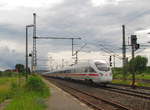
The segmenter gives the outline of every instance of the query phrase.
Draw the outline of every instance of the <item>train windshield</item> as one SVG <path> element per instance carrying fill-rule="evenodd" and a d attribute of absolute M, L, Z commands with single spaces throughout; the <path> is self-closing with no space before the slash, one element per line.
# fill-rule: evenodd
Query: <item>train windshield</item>
<path fill-rule="evenodd" d="M 97 62 L 95 62 L 95 64 L 98 69 L 98 70 L 103 71 L 109 71 L 111 69 L 106 65 L 108 64 Z"/>

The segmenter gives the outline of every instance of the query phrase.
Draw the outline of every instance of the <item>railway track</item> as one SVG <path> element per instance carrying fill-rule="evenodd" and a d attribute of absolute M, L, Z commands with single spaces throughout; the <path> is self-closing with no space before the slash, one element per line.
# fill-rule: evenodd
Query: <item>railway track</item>
<path fill-rule="evenodd" d="M 119 88 L 123 86 L 121 85 L 117 85 L 118 87 L 114 87 L 109 85 L 114 85 L 116 84 L 110 84 L 107 86 L 105 86 L 103 87 L 98 84 L 95 84 L 95 87 L 99 87 L 109 91 L 116 92 L 122 94 L 133 96 L 141 98 L 150 100 L 150 91 L 149 92 L 145 92 L 137 91 L 133 89 L 131 89 L 131 86 L 124 85 L 126 86 L 123 85 L 124 89 L 123 88 Z M 150 90 L 150 89 L 150 88 L 145 87 L 147 88 L 141 87 L 137 87 L 137 89 Z M 81 82 L 78 82 L 74 81 L 77 83 L 81 83 Z M 88 84 L 86 83 L 82 83 L 83 84 Z M 91 86 L 93 86 L 92 84 Z"/>
<path fill-rule="evenodd" d="M 115 92 L 127 95 L 135 96 L 136 97 L 142 98 L 150 100 L 150 93 L 142 92 L 128 89 L 125 89 L 114 87 L 109 86 L 104 88 L 103 89 Z"/>
<path fill-rule="evenodd" d="M 124 87 L 131 87 L 131 85 L 122 84 L 118 84 L 110 83 L 112 84 L 108 84 L 111 85 Z M 150 87 L 138 86 L 135 87 L 139 89 L 150 90 Z"/>
<path fill-rule="evenodd" d="M 65 85 L 60 81 L 56 80 L 58 81 L 55 80 L 55 82 L 52 78 L 50 82 L 54 83 L 55 85 L 59 87 L 65 91 L 69 93 L 75 97 L 82 101 L 88 105 L 96 109 L 97 110 L 132 110 L 132 109 L 118 103 L 108 100 L 105 99 L 99 96 L 94 95 L 84 91 L 80 90 L 76 88 L 71 87 L 67 85 Z M 49 79 L 48 77 L 47 79 Z"/>
<path fill-rule="evenodd" d="M 130 88 L 132 87 L 128 86 L 124 86 L 123 85 L 124 89 L 123 88 L 119 88 L 122 87 L 122 85 L 118 85 L 116 86 L 120 86 L 120 87 L 116 87 L 110 86 L 112 84 L 107 85 L 109 86 L 104 87 L 101 86 L 97 84 L 94 85 L 95 87 L 99 87 L 105 90 L 106 90 L 119 93 L 122 94 L 128 95 L 141 98 L 150 100 L 150 91 L 149 93 L 147 92 L 148 93 L 139 91 L 137 91 Z M 82 82 L 78 82 L 75 80 L 76 81 L 71 81 L 71 82 L 86 84 L 87 85 L 87 83 Z M 150 90 L 148 89 L 146 88 L 146 90 Z M 90 86 L 94 86 L 92 85 L 90 85 Z M 66 80 L 69 81 L 71 80 Z M 89 83 L 88 85 L 89 87 Z"/>

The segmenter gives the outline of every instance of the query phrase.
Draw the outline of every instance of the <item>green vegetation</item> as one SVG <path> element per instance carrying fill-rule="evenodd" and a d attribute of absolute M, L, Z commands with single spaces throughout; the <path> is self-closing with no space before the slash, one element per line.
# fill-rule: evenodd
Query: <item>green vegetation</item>
<path fill-rule="evenodd" d="M 16 72 L 12 72 L 8 71 L 2 72 L 0 70 L 0 77 L 6 76 L 9 77 L 17 76 L 17 73 Z"/>
<path fill-rule="evenodd" d="M 11 86 L 12 82 L 16 80 L 16 78 L 5 77 L 1 77 L 0 80 L 0 103 L 1 103 L 5 100 L 11 98 L 13 93 Z"/>
<path fill-rule="evenodd" d="M 123 74 L 123 69 L 121 68 L 114 68 L 112 69 L 113 73 L 113 83 L 124 84 L 131 84 L 133 70 L 135 73 L 136 85 L 141 86 L 149 86 L 150 88 L 150 84 L 147 83 L 142 81 L 143 80 L 150 80 L 150 67 L 146 67 L 148 60 L 146 57 L 138 56 L 136 56 L 133 61 L 133 59 L 132 59 L 129 61 L 127 65 L 125 65 L 125 68 L 127 72 L 125 76 Z"/>
<path fill-rule="evenodd" d="M 20 89 L 20 92 L 17 92 L 18 95 L 14 97 L 10 104 L 8 104 L 4 110 L 43 110 L 46 106 L 44 101 L 46 101 L 42 99 L 44 98 L 39 97 L 35 91 L 35 93 L 33 92 L 26 92 L 22 90 L 22 92 Z"/>
<path fill-rule="evenodd" d="M 49 95 L 49 90 L 47 86 L 42 80 L 40 76 L 37 76 L 36 75 L 29 77 L 29 78 L 26 84 L 26 88 L 30 91 L 33 92 L 31 91 L 36 92 L 40 95 L 44 97 L 50 96 Z"/>
<path fill-rule="evenodd" d="M 132 81 L 130 80 L 124 80 L 126 81 L 122 80 L 120 80 L 116 79 L 118 80 L 114 79 L 112 82 L 112 83 L 119 84 L 131 85 L 132 83 Z M 143 86 L 150 87 L 150 83 L 144 83 L 140 81 L 136 81 L 135 85 L 138 86 Z"/>
<path fill-rule="evenodd" d="M 144 73 L 146 74 L 142 73 L 144 74 L 136 74 L 135 78 L 137 79 L 146 80 L 150 80 L 150 74 Z M 115 73 L 113 75 L 114 80 L 115 79 L 122 79 L 123 78 L 123 74 Z M 132 79 L 132 74 L 127 73 L 129 74 L 125 75 L 128 76 L 125 78 L 129 79 Z"/>
<path fill-rule="evenodd" d="M 23 64 L 16 64 L 15 69 L 15 70 L 23 75 L 25 75 L 26 74 L 26 69 Z M 27 73 L 30 74 L 30 68 L 29 67 L 27 71 L 29 71 Z"/>
<path fill-rule="evenodd" d="M 146 66 L 148 62 L 148 59 L 145 57 L 140 56 L 136 56 L 135 58 L 130 60 L 128 64 L 127 62 L 126 68 L 128 72 L 133 73 L 133 71 L 139 74 L 143 73 L 142 72 L 146 70 Z"/>
<path fill-rule="evenodd" d="M 11 99 L 11 102 L 6 106 L 4 110 L 44 110 L 46 108 L 45 99 L 46 98 L 50 95 L 49 93 L 49 89 L 46 84 L 42 81 L 41 77 L 36 75 L 30 75 L 28 81 L 26 81 L 24 77 L 20 77 L 20 81 L 18 78 L 19 77 L 0 77 L 0 103 L 7 99 Z"/>
<path fill-rule="evenodd" d="M 122 72 L 117 72 L 117 70 L 114 74 L 113 72 L 113 80 L 114 78 L 113 83 L 122 84 L 131 84 L 132 76 L 133 75 L 128 72 L 126 76 L 126 80 L 123 80 L 123 76 Z M 142 80 L 150 80 L 150 73 L 146 72 L 148 73 L 144 72 L 146 73 L 138 74 L 138 72 L 135 76 L 136 81 L 136 85 L 141 86 L 146 86 L 150 87 L 150 84 L 148 83 L 143 82 Z"/>
<path fill-rule="evenodd" d="M 23 64 L 16 64 L 15 68 L 16 68 L 19 73 L 25 73 L 25 69 Z"/>

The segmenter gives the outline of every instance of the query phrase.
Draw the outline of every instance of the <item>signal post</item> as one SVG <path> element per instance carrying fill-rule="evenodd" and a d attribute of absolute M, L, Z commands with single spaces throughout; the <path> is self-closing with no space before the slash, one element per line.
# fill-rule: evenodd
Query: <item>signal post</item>
<path fill-rule="evenodd" d="M 138 44 L 137 43 L 137 36 L 135 35 L 131 35 L 131 41 L 132 55 L 132 56 L 133 61 L 135 56 L 134 52 L 138 49 L 139 49 L 140 45 Z M 132 67 L 132 88 L 135 88 L 135 69 L 136 68 Z"/>

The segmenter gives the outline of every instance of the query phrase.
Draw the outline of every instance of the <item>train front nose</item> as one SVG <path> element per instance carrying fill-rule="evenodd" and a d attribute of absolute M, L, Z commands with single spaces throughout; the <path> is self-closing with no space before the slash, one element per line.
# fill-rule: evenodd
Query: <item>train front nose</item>
<path fill-rule="evenodd" d="M 111 82 L 112 80 L 112 74 L 110 73 L 104 73 L 106 74 L 101 74 L 100 80 L 102 81 L 100 82 Z"/>
<path fill-rule="evenodd" d="M 111 73 L 101 74 L 99 73 L 97 77 L 93 79 L 94 82 L 99 83 L 108 83 L 112 81 L 112 74 Z"/>

